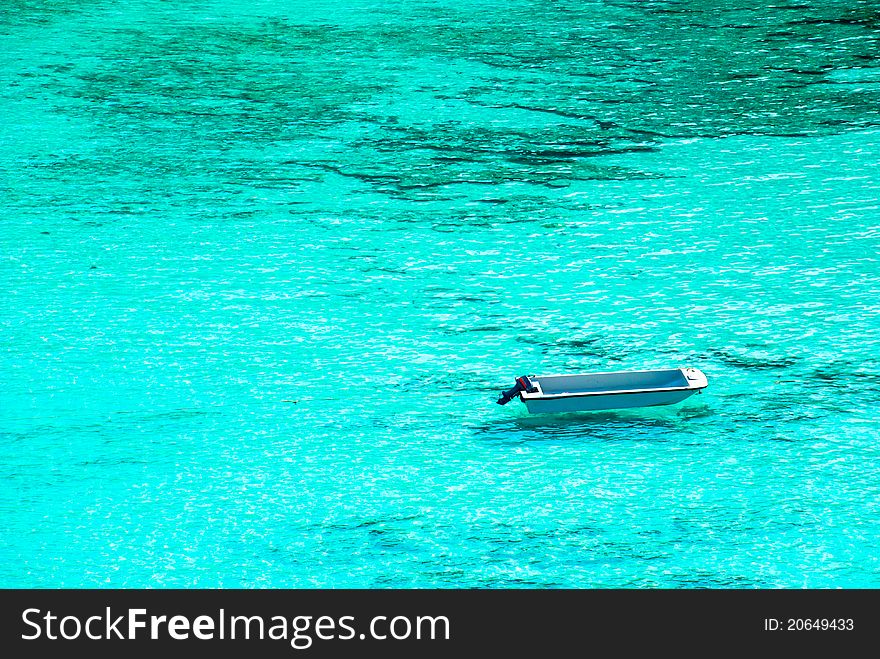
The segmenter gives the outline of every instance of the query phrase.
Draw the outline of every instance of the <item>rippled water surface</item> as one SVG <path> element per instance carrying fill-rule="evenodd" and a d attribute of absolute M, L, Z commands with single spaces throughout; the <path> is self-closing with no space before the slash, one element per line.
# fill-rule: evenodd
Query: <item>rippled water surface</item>
<path fill-rule="evenodd" d="M 0 7 L 0 287 L 0 515 L 0 587 L 880 587 L 880 294 L 880 7 L 876 2 L 784 0 L 771 8 L 745 9 L 737 2 L 428 1 L 397 2 L 9 0 Z M 493 400 L 518 374 L 695 366 L 710 377 L 707 391 L 675 407 L 530 418 L 519 402 L 500 408 Z"/>

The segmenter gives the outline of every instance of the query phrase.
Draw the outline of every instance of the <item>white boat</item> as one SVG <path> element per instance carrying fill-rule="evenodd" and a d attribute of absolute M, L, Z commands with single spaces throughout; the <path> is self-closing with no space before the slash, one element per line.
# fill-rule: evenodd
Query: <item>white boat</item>
<path fill-rule="evenodd" d="M 693 368 L 556 375 L 539 375 L 522 376 L 516 379 L 516 386 L 502 393 L 497 403 L 503 405 L 518 395 L 530 413 L 553 413 L 615 409 L 667 405 L 680 402 L 708 386 L 707 378 L 700 370 Z"/>

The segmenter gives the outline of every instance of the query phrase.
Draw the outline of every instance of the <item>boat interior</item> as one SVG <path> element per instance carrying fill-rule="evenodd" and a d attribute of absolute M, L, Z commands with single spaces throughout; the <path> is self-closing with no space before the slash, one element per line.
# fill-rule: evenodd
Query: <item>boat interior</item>
<path fill-rule="evenodd" d="M 571 375 L 539 376 L 533 377 L 531 381 L 539 383 L 543 395 L 608 391 L 620 391 L 650 389 L 662 389 L 682 387 L 688 387 L 688 381 L 680 369 L 670 369 L 640 372 L 606 373 Z"/>

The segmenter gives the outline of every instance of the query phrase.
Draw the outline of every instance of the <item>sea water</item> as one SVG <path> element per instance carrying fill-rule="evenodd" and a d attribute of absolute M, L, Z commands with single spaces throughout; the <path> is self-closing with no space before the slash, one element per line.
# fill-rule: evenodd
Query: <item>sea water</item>
<path fill-rule="evenodd" d="M 0 587 L 880 587 L 880 293 L 880 50 L 880 7 L 871 1 L 786 2 L 750 10 L 729 1 L 304 1 L 14 0 L 0 7 L 0 340 Z M 518 400 L 502 408 L 494 400 L 518 375 L 680 367 L 700 367 L 709 377 L 709 388 L 677 406 L 579 415 L 529 416 Z"/>

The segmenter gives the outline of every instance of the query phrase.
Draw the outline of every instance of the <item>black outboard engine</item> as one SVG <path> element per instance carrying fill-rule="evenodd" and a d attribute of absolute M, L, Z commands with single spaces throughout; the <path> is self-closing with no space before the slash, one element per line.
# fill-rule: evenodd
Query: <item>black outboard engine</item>
<path fill-rule="evenodd" d="M 516 385 L 507 391 L 502 392 L 501 396 L 496 402 L 500 405 L 505 405 L 522 391 L 529 393 L 537 391 L 537 387 L 530 381 L 529 377 L 524 375 L 516 378 Z"/>

